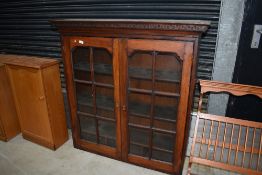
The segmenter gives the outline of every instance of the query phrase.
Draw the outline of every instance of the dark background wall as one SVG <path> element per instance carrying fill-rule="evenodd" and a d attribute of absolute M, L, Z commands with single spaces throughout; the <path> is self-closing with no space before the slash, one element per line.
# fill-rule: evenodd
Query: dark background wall
<path fill-rule="evenodd" d="M 118 18 L 161 19 L 201 20 L 208 20 L 212 22 L 210 28 L 201 40 L 200 45 L 199 62 L 197 74 L 198 78 L 205 79 L 210 79 L 212 74 L 212 68 L 214 59 L 221 0 L 146 0 L 142 1 L 136 0 L 53 0 L 36 0 L 10 1 L 2 0 L 0 3 L 0 53 L 7 53 L 47 56 L 57 59 L 61 59 L 60 46 L 60 40 L 59 35 L 56 30 L 48 21 L 52 19 L 71 18 Z M 61 74 L 63 87 L 65 87 L 63 75 L 63 65 L 61 62 Z"/>

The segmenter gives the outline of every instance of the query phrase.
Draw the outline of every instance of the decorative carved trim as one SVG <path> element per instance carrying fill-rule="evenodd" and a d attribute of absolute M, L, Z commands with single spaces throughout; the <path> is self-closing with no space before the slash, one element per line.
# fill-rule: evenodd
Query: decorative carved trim
<path fill-rule="evenodd" d="M 114 21 L 110 22 L 106 21 L 105 22 L 101 21 L 96 22 L 94 21 L 79 21 L 71 20 L 73 21 L 67 20 L 56 20 L 54 21 L 50 21 L 53 22 L 57 27 L 62 28 L 68 28 L 66 27 L 72 28 L 76 27 L 81 28 L 117 28 L 128 29 L 132 29 L 161 30 L 167 30 L 182 31 L 201 32 L 205 32 L 208 28 L 209 25 L 205 24 L 201 24 L 179 23 L 165 23 L 163 20 L 163 23 L 143 22 L 123 22 L 125 21 L 118 22 Z"/>
<path fill-rule="evenodd" d="M 237 96 L 249 95 L 254 95 L 259 97 L 262 98 L 262 87 L 256 86 L 247 85 L 231 83 L 222 82 L 205 80 L 200 80 L 201 92 L 201 93 L 212 92 L 225 92 L 230 93 Z"/>

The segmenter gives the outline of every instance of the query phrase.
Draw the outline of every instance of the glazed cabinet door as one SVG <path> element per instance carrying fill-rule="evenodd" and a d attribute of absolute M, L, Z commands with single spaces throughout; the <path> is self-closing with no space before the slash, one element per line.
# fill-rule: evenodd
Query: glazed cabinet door
<path fill-rule="evenodd" d="M 71 54 L 70 62 L 72 62 L 65 66 L 72 72 L 68 75 L 72 75 L 72 83 L 67 85 L 72 86 L 74 92 L 71 106 L 71 112 L 73 123 L 74 136 L 75 146 L 83 149 L 117 158 L 120 156 L 120 146 L 121 148 L 119 125 L 119 93 L 118 56 L 117 52 L 118 42 L 119 41 L 108 38 L 75 37 L 74 37 L 70 37 L 70 42 L 70 56 Z"/>
<path fill-rule="evenodd" d="M 183 143 L 189 91 L 191 69 L 193 54 L 193 43 L 187 42 L 156 40 L 148 40 L 130 39 L 122 42 L 125 48 L 121 58 L 123 66 L 121 72 L 121 83 L 125 84 L 121 93 L 123 97 L 122 102 L 122 124 L 123 136 L 122 141 L 123 149 L 122 158 L 127 161 L 137 164 L 167 172 L 173 173 L 178 171 L 181 161 Z"/>

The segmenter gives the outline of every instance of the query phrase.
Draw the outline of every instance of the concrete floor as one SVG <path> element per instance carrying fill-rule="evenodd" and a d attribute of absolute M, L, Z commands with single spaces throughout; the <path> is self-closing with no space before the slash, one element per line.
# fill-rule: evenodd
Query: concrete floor
<path fill-rule="evenodd" d="M 21 134 L 17 136 L 8 142 L 4 142 L 0 141 L 0 175 L 166 175 L 166 174 L 141 167 L 119 161 L 80 150 L 74 148 L 71 136 L 71 131 L 69 131 L 69 140 L 57 150 L 53 151 L 23 139 Z M 197 174 L 216 175 L 236 175 L 236 173 L 221 170 L 195 164 L 195 166 L 193 163 L 192 172 Z M 188 162 L 188 156 L 186 159 L 182 175 L 186 175 Z"/>
<path fill-rule="evenodd" d="M 66 143 L 57 150 L 53 151 L 23 139 L 21 134 L 8 142 L 4 142 L 0 141 L 0 174 L 3 175 L 112 175 L 165 175 L 165 174 L 155 171 L 133 165 L 126 163 L 101 156 L 80 150 L 74 148 L 71 137 Z"/>

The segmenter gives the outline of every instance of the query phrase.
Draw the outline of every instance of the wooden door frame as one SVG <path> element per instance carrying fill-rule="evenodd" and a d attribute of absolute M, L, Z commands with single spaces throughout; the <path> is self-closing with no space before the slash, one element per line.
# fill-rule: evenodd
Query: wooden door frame
<path fill-rule="evenodd" d="M 182 116 L 188 116 L 188 110 L 191 106 L 192 100 L 188 99 L 192 95 L 190 92 L 191 88 L 180 88 L 180 98 L 178 106 L 177 118 L 176 131 L 182 131 L 174 136 L 175 140 L 173 155 L 174 159 L 172 164 L 167 162 L 167 163 L 155 160 L 148 160 L 142 157 L 134 155 L 128 155 L 129 147 L 129 140 L 130 140 L 128 128 L 128 107 L 127 103 L 128 73 L 128 53 L 130 49 L 134 49 L 135 50 L 140 47 L 144 47 L 145 43 L 149 41 L 153 41 L 153 39 L 142 39 L 144 40 L 136 39 L 121 39 L 120 60 L 121 68 L 120 66 L 121 77 L 120 75 L 121 89 L 121 103 L 122 111 L 121 109 L 122 143 L 122 160 L 136 164 L 171 173 L 178 173 L 182 165 L 182 158 L 184 150 L 184 136 L 188 134 L 184 132 L 186 128 L 187 117 Z M 159 46 L 159 49 L 165 51 L 174 52 L 178 54 L 182 62 L 182 70 L 181 85 L 180 87 L 184 86 L 189 87 L 192 85 L 192 68 L 195 63 L 194 59 L 196 55 L 195 48 L 196 41 L 192 42 L 179 41 L 159 40 L 154 40 L 154 42 L 166 43 L 170 42 L 171 46 L 166 47 L 160 43 L 156 47 L 156 51 Z M 141 45 L 131 44 L 135 48 L 129 48 L 128 41 L 139 41 L 139 40 L 143 43 Z M 173 49 L 172 44 L 176 45 L 177 47 Z M 144 49 L 146 50 L 150 48 Z"/>
<path fill-rule="evenodd" d="M 119 68 L 118 45 L 118 41 L 111 38 L 93 37 L 85 37 L 65 36 L 61 36 L 61 40 L 63 44 L 62 50 L 62 54 L 64 59 L 66 80 L 66 85 L 68 98 L 70 109 L 71 119 L 73 134 L 73 139 L 74 147 L 96 153 L 105 155 L 106 156 L 115 158 L 120 160 L 121 152 L 121 133 L 119 128 L 121 120 L 120 121 L 119 94 Z M 94 47 L 105 48 L 111 53 L 112 57 L 113 72 L 114 88 L 114 97 L 115 105 L 114 103 L 116 119 L 115 125 L 116 123 L 116 148 L 112 148 L 108 146 L 89 142 L 80 139 L 80 133 L 79 128 L 80 130 L 79 120 L 77 114 L 77 102 L 75 90 L 75 84 L 73 78 L 72 56 L 71 53 L 72 49 L 78 46 L 85 47 L 89 46 Z"/>

